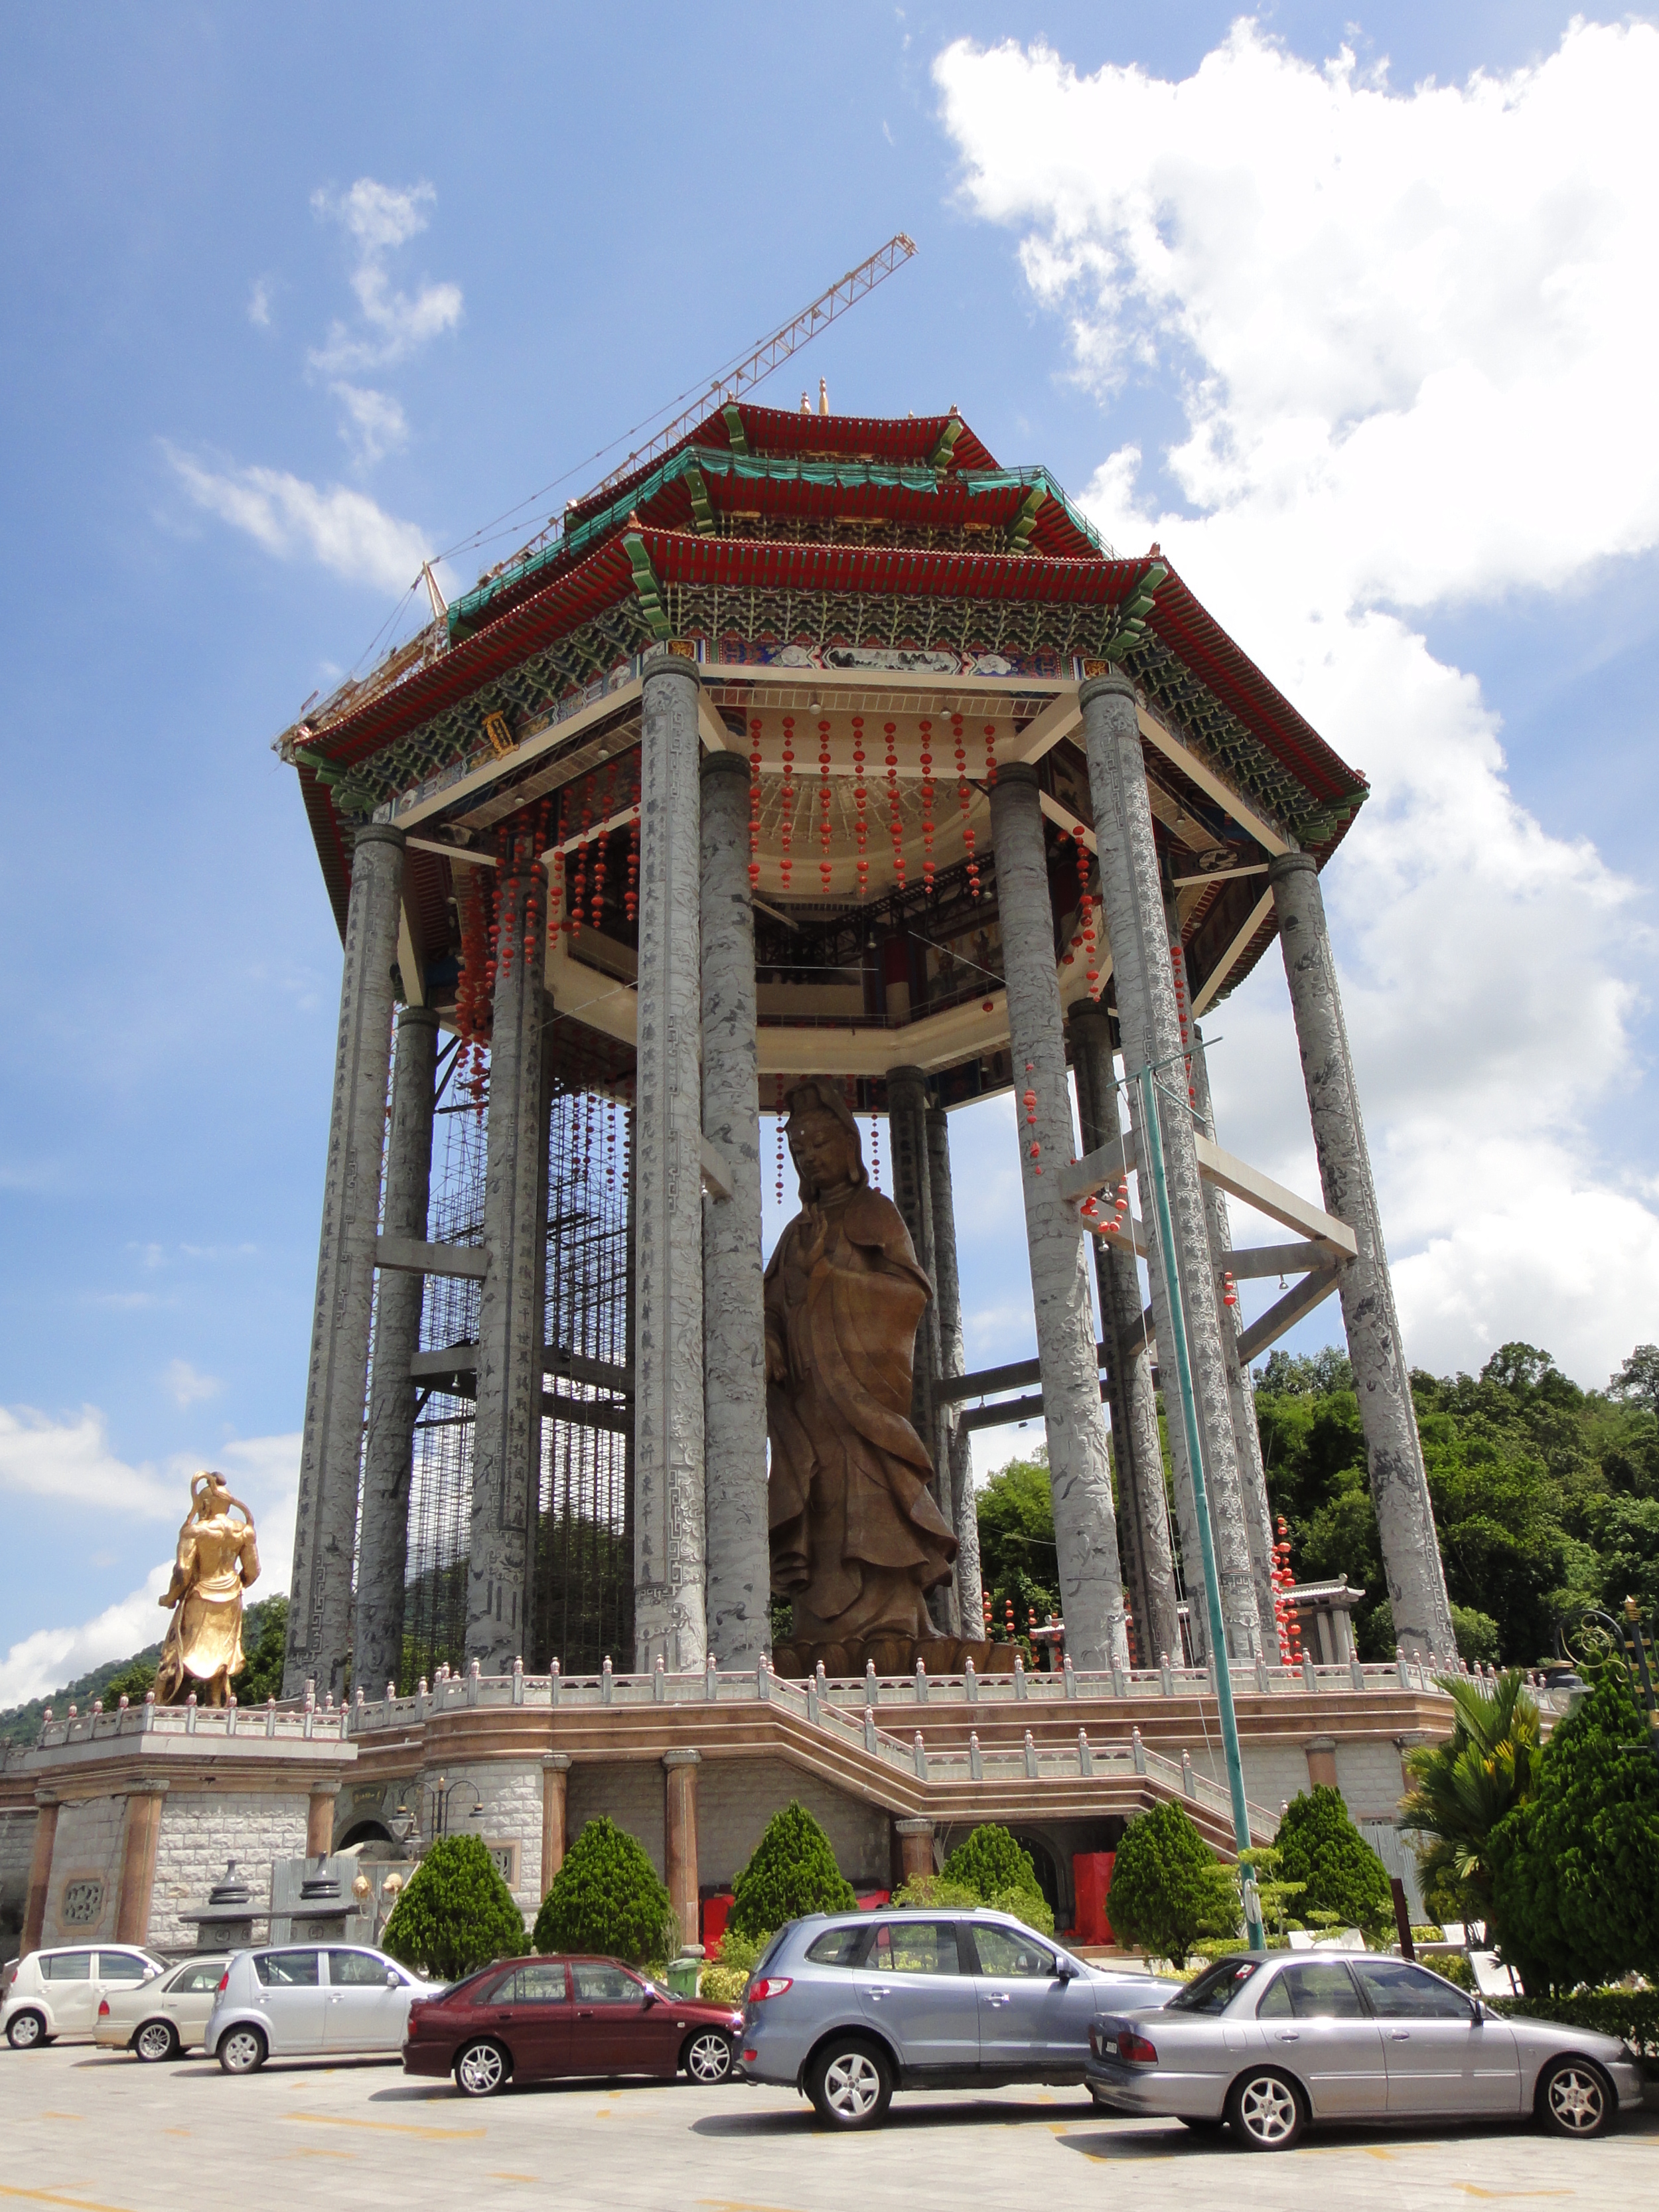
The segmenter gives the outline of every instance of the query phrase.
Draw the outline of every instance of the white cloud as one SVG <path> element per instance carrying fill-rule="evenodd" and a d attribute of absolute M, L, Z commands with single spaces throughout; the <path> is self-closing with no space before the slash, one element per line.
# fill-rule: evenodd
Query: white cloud
<path fill-rule="evenodd" d="M 271 322 L 271 285 L 269 277 L 262 276 L 256 280 L 251 289 L 246 312 L 248 321 L 257 327 L 268 328 Z"/>
<path fill-rule="evenodd" d="M 427 228 L 428 211 L 437 196 L 429 183 L 400 190 L 363 177 L 340 195 L 323 189 L 313 195 L 313 206 L 320 216 L 340 222 L 359 249 L 350 279 L 364 328 L 355 332 L 338 320 L 331 325 L 326 344 L 311 354 L 311 366 L 328 376 L 350 375 L 398 362 L 459 323 L 463 307 L 462 290 L 453 283 L 424 283 L 411 295 L 394 289 L 386 267 L 387 256 Z"/>
<path fill-rule="evenodd" d="M 392 396 L 372 388 L 357 386 L 338 380 L 331 388 L 345 411 L 339 430 L 362 466 L 371 466 L 387 453 L 400 450 L 408 441 L 408 424 L 401 403 Z"/>
<path fill-rule="evenodd" d="M 0 1407 L 0 1492 L 75 1502 L 80 1507 L 147 1518 L 181 1519 L 189 1496 L 177 1480 L 164 1480 L 151 1462 L 133 1466 L 118 1458 L 111 1449 L 105 1415 L 90 1406 L 61 1421 L 28 1407 Z"/>
<path fill-rule="evenodd" d="M 157 1602 L 172 1573 L 170 1559 L 151 1569 L 138 1589 L 78 1626 L 39 1629 L 12 1644 L 0 1664 L 0 1711 L 50 1693 L 97 1665 L 125 1657 L 161 1638 L 167 1617 Z M 295 1434 L 222 1443 L 214 1455 L 255 1516 L 263 1568 L 254 1596 L 281 1595 L 287 1586 L 293 1547 L 300 1437 Z M 147 1480 L 159 1492 L 150 1471 L 125 1468 L 107 1455 L 101 1416 L 88 1409 L 83 1421 L 92 1424 L 98 1442 L 94 1451 L 81 1453 L 82 1468 L 101 1450 L 105 1464 L 131 1480 Z M 181 1459 L 155 1516 L 182 1521 L 189 1494 Z M 4 1486 L 9 1415 L 0 1411 L 0 1486 Z M 64 1490 L 79 1504 L 113 1502 L 93 1492 Z"/>
<path fill-rule="evenodd" d="M 223 1387 L 218 1379 L 200 1374 L 188 1361 L 176 1358 L 169 1364 L 163 1378 L 164 1386 L 180 1409 L 187 1409 L 191 1404 L 210 1399 Z"/>
<path fill-rule="evenodd" d="M 342 577 L 385 591 L 402 591 L 418 575 L 428 544 L 419 526 L 388 514 L 365 494 L 343 486 L 319 487 L 289 473 L 258 466 L 214 470 L 188 453 L 164 445 L 168 461 L 194 504 L 245 532 L 268 551 L 285 560 L 306 556 Z"/>
<path fill-rule="evenodd" d="M 1659 31 L 1575 23 L 1535 68 L 1397 94 L 1344 53 L 1320 69 L 1294 57 L 1244 21 L 1181 83 L 1116 67 L 1082 77 L 1048 48 L 951 46 L 935 66 L 970 209 L 1022 230 L 1024 267 L 1038 297 L 1067 319 L 1079 375 L 1107 397 L 1133 374 L 1161 374 L 1185 409 L 1185 435 L 1159 459 L 1184 513 L 1140 490 L 1143 454 L 1128 445 L 1105 458 L 1085 501 L 1119 544 L 1158 540 L 1212 611 L 1374 788 L 1326 882 L 1410 1357 L 1432 1367 L 1475 1364 L 1507 1335 L 1527 1335 L 1598 1385 L 1635 1340 L 1659 1334 L 1659 1226 L 1651 1194 L 1598 1156 L 1584 1125 L 1593 1108 L 1638 1081 L 1629 1030 L 1654 943 L 1644 908 L 1589 843 L 1552 837 L 1509 791 L 1497 721 L 1472 678 L 1437 660 L 1401 613 L 1528 591 L 1557 599 L 1541 618 L 1564 621 L 1605 562 L 1659 544 L 1659 427 L 1648 390 L 1659 318 L 1650 276 L 1659 219 Z M 1316 1190 L 1282 983 L 1272 960 L 1211 1024 L 1227 1036 L 1214 1068 L 1224 1141 Z"/>

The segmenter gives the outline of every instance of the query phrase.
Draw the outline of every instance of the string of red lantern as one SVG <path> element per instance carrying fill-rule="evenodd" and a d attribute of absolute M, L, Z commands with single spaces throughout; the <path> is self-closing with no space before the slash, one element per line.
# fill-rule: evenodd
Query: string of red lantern
<path fill-rule="evenodd" d="M 873 1187 L 878 1190 L 881 1189 L 879 1139 L 879 1126 L 878 1114 L 872 1107 L 870 1117 L 871 1127 L 871 1172 Z"/>
<path fill-rule="evenodd" d="M 897 887 L 902 890 L 905 887 L 906 872 L 902 845 L 903 828 L 901 799 L 897 773 L 896 744 L 896 723 L 889 721 L 883 726 L 886 743 L 885 761 L 890 805 L 890 827 L 893 852 L 895 878 Z"/>
<path fill-rule="evenodd" d="M 963 715 L 954 713 L 951 721 L 958 799 L 962 816 L 966 857 L 966 876 L 971 896 L 975 901 L 980 897 L 979 872 L 975 853 L 975 833 L 969 820 L 971 794 L 966 770 L 966 754 Z"/>
<path fill-rule="evenodd" d="M 820 772 L 820 823 L 822 858 L 819 865 L 823 893 L 827 898 L 830 892 L 832 865 L 830 857 L 832 836 L 830 726 L 828 719 L 821 719 L 817 724 Z"/>
<path fill-rule="evenodd" d="M 1076 824 L 1072 833 L 1078 875 L 1079 930 L 1073 943 L 1082 947 L 1090 994 L 1097 1002 L 1100 997 L 1101 981 L 1097 956 L 1097 937 L 1094 900 L 1089 887 L 1091 859 L 1082 824 Z"/>
<path fill-rule="evenodd" d="M 641 773 L 640 765 L 636 764 L 632 776 L 627 886 L 624 896 L 625 919 L 631 924 L 636 921 L 638 912 L 641 830 Z"/>
<path fill-rule="evenodd" d="M 1034 1164 L 1033 1172 L 1037 1175 L 1043 1173 L 1041 1164 L 1041 1144 L 1035 1134 L 1037 1115 L 1037 1095 L 1035 1089 L 1028 1085 L 1023 1096 L 1026 1122 L 1032 1133 L 1028 1150 L 1029 1157 Z M 1025 1066 L 1025 1072 L 1029 1079 L 1034 1073 L 1034 1064 L 1027 1062 Z"/>
<path fill-rule="evenodd" d="M 927 717 L 920 720 L 921 749 L 920 756 L 923 840 L 923 858 L 922 866 L 925 895 L 931 896 L 934 887 L 933 837 L 934 834 L 934 784 L 932 774 L 932 722 Z"/>
<path fill-rule="evenodd" d="M 759 856 L 761 833 L 761 738 L 762 723 L 759 717 L 753 717 L 750 723 L 750 750 L 749 757 L 750 770 L 750 858 L 748 872 L 752 891 L 758 887 L 761 872 Z"/>
<path fill-rule="evenodd" d="M 791 886 L 793 821 L 795 793 L 793 780 L 793 716 L 786 714 L 782 719 L 783 732 L 781 842 L 781 862 L 782 889 L 787 893 Z"/>
<path fill-rule="evenodd" d="M 786 1143 L 785 1137 L 785 1079 L 780 1074 L 775 1077 L 775 1194 L 780 1204 L 783 1201 Z"/>
<path fill-rule="evenodd" d="M 856 863 L 858 896 L 861 900 L 866 895 L 869 864 L 867 855 L 867 791 L 865 776 L 864 716 L 855 714 L 852 718 L 854 741 Z"/>

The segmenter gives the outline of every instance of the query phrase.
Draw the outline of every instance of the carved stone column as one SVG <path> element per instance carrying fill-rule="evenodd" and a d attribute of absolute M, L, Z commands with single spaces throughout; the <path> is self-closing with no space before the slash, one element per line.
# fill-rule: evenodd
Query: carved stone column
<path fill-rule="evenodd" d="M 531 1474 L 539 1467 L 546 1259 L 542 1031 L 548 1013 L 544 984 L 548 890 L 532 834 L 520 832 L 499 890 L 501 931 L 493 1001 L 486 1133 L 484 1239 L 489 1261 L 480 1297 L 465 1656 L 488 1674 L 506 1674 L 527 1650 L 537 1495 Z"/>
<path fill-rule="evenodd" d="M 763 1278 L 754 923 L 748 869 L 749 767 L 741 755 L 719 750 L 704 755 L 701 766 L 701 960 L 703 1135 L 720 1156 L 731 1194 L 704 1196 L 702 1218 L 707 1615 L 709 1647 L 722 1668 L 748 1668 L 770 1650 Z"/>
<path fill-rule="evenodd" d="M 665 1839 L 666 1881 L 671 1903 L 685 1944 L 695 1945 L 700 1941 L 698 1850 L 696 1819 L 697 1772 L 701 1755 L 695 1748 L 672 1749 L 662 1755 L 665 1773 Z"/>
<path fill-rule="evenodd" d="M 926 1116 L 941 1376 L 957 1377 L 966 1371 L 947 1113 L 933 1107 Z M 957 1589 L 961 1634 L 975 1640 L 982 1634 L 982 1581 L 969 1433 L 959 1425 L 957 1407 L 943 1408 L 936 1425 L 939 1467 L 949 1472 L 951 1504 L 946 1511 L 957 1536 Z"/>
<path fill-rule="evenodd" d="M 1354 1073 L 1316 865 L 1310 854 L 1280 854 L 1269 869 L 1326 1209 L 1352 1229 L 1359 1253 L 1340 1278 L 1339 1291 L 1367 1451 L 1370 1480 L 1396 1639 L 1413 1657 L 1452 1659 L 1455 1644 Z"/>
<path fill-rule="evenodd" d="M 353 1682 L 374 1697 L 401 1674 L 409 1498 L 417 1392 L 410 1368 L 418 1346 L 425 1278 L 410 1270 L 386 1270 L 380 1273 L 376 1304 L 372 1379 L 366 1440 L 353 1649 Z M 418 1241 L 427 1239 L 438 1018 L 431 1007 L 405 1006 L 399 1012 L 386 1158 L 384 1234 Z"/>
<path fill-rule="evenodd" d="M 543 1756 L 542 1850 L 539 1888 L 544 1900 L 562 1863 L 568 1845 L 567 1824 L 568 1778 L 571 1760 L 568 1754 L 554 1753 Z"/>
<path fill-rule="evenodd" d="M 368 823 L 354 838 L 317 1280 L 301 1444 L 293 1574 L 284 1667 L 284 1695 L 299 1696 L 310 1679 L 324 1692 L 343 1696 L 352 1613 L 352 1583 L 393 1002 L 392 969 L 396 957 L 404 838 L 391 825 Z"/>
<path fill-rule="evenodd" d="M 1164 1653 L 1180 1656 L 1180 1623 L 1155 1389 L 1144 1326 L 1138 1273 L 1133 1254 L 1097 1236 L 1093 1241 L 1105 1346 L 1120 1524 L 1134 1600 L 1142 1665 L 1155 1666 Z M 1084 1152 L 1118 1141 L 1123 1128 L 1114 1076 L 1109 1017 L 1095 1000 L 1083 1000 L 1068 1014 Z"/>
<path fill-rule="evenodd" d="M 1263 1653 L 1276 1654 L 1278 1634 L 1273 1589 L 1273 1540 L 1250 1373 L 1237 1348 L 1243 1321 L 1238 1305 L 1229 1308 L 1221 1307 L 1221 1338 L 1239 1470 L 1241 1504 L 1261 1630 Z M 1203 1185 L 1206 1220 L 1218 1279 L 1225 1267 L 1231 1248 L 1229 1209 L 1224 1194 L 1212 1182 Z M 1194 1024 L 1190 1066 L 1200 1123 L 1211 1142 L 1218 1142 L 1202 1031 Z"/>
<path fill-rule="evenodd" d="M 20 1938 L 20 1956 L 26 1957 L 40 1948 L 51 1887 L 52 1861 L 60 1806 L 58 1797 L 48 1791 L 36 1791 L 37 1823 L 33 1838 L 23 1925 Z"/>
<path fill-rule="evenodd" d="M 675 656 L 649 662 L 642 684 L 641 847 L 637 1006 L 634 1363 L 635 1374 L 634 1497 L 635 1669 L 648 1673 L 659 1656 L 672 1671 L 701 1670 L 706 1659 L 704 1352 L 701 1141 L 699 680 L 694 664 Z"/>
<path fill-rule="evenodd" d="M 147 1941 L 156 1866 L 159 1835 L 164 1801 L 169 1784 L 163 1779 L 135 1785 L 127 1796 L 116 1908 L 115 1941 L 141 1946 Z"/>
<path fill-rule="evenodd" d="M 1238 1477 L 1215 1285 L 1198 1166 L 1169 942 L 1133 684 L 1121 675 L 1091 678 L 1079 688 L 1104 904 L 1127 1076 L 1151 1064 L 1167 1097 L 1159 1115 L 1178 1273 L 1197 1410 L 1224 1632 L 1233 1659 L 1254 1658 L 1261 1644 L 1261 1630 L 1240 1506 Z M 1164 1294 L 1164 1264 L 1160 1253 L 1149 1269 L 1170 1432 L 1173 1439 L 1182 1426 L 1171 1322 Z M 1183 1522 L 1183 1565 L 1189 1594 L 1202 1583 L 1201 1554 Z M 1148 1236 L 1158 1252 L 1157 1219 L 1149 1172 L 1139 1177 Z M 1146 1159 L 1138 1082 L 1128 1091 L 1139 1158 Z M 1194 1602 L 1189 1615 L 1195 1632 L 1204 1607 Z"/>
<path fill-rule="evenodd" d="M 1100 1397 L 1093 1321 L 1077 1209 L 1060 1194 L 1060 1174 L 1076 1157 L 1038 778 L 1034 768 L 1017 763 L 1000 769 L 991 802 L 1024 1201 L 1044 1407 L 1062 1608 L 1068 1650 L 1079 1668 L 1101 1668 L 1127 1658 L 1106 1421 Z M 1028 1121 L 1022 1098 L 1030 1093 L 1036 1120 Z"/>

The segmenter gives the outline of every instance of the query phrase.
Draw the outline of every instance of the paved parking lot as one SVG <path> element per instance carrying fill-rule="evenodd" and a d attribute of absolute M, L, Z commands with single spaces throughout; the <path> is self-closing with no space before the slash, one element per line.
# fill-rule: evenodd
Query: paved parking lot
<path fill-rule="evenodd" d="M 448 2085 L 409 2080 L 386 2063 L 270 2064 L 260 2075 L 233 2081 L 200 2058 L 152 2068 L 83 2045 L 61 2045 L 31 2054 L 0 2054 L 0 2203 L 52 2204 L 64 2212 L 193 2212 L 204 2205 L 393 2207 L 398 2212 L 547 2196 L 577 2212 L 927 2212 L 939 2203 L 1012 2204 L 1052 2212 L 1145 2199 L 1166 2188 L 1246 2207 L 1342 2205 L 1343 2212 L 1438 2212 L 1458 2204 L 1646 2202 L 1658 2169 L 1659 2114 L 1643 2112 L 1595 2144 L 1553 2142 L 1531 2130 L 1315 2135 L 1297 2152 L 1265 2158 L 1200 2140 L 1174 2124 L 1103 2120 L 1080 2090 L 896 2098 L 888 2127 L 868 2137 L 829 2136 L 793 2094 L 763 2087 L 547 2086 L 480 2103 L 464 2100 Z"/>

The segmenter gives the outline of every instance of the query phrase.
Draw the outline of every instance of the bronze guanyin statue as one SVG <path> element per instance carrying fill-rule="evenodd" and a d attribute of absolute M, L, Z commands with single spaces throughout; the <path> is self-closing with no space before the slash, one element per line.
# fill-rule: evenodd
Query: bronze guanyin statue
<path fill-rule="evenodd" d="M 941 1636 L 928 1613 L 927 1593 L 951 1583 L 958 1542 L 933 1496 L 931 1456 L 910 1421 L 915 1332 L 933 1291 L 896 1205 L 869 1185 L 855 1120 L 833 1085 L 804 1082 L 789 1092 L 786 1136 L 799 1174 L 802 1208 L 781 1237 L 765 1274 L 771 1578 L 774 1593 L 792 1600 L 792 1636 L 773 1656 L 781 1674 L 860 1674 L 872 1658 L 878 1673 L 909 1672 L 919 1656 L 933 1672 L 957 1671 L 968 1654 L 982 1671 L 994 1647 Z"/>

